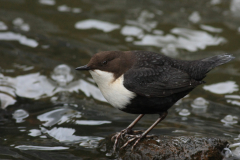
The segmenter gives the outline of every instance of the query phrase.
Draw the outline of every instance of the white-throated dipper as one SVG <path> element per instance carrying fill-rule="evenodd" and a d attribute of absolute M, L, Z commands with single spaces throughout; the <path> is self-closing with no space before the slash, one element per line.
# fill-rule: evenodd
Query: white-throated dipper
<path fill-rule="evenodd" d="M 141 114 L 126 128 L 112 137 L 115 138 L 114 149 L 115 151 L 119 137 L 120 137 L 127 133 L 131 133 L 133 126 L 146 114 L 160 114 L 159 118 L 143 133 L 140 135 L 131 135 L 132 138 L 122 146 L 124 147 L 134 140 L 136 140 L 132 148 L 156 126 L 161 121 L 167 116 L 169 108 L 174 105 L 174 103 L 185 96 L 197 86 L 204 83 L 203 79 L 209 71 L 215 67 L 231 61 L 234 57 L 228 54 L 219 55 L 199 60 L 195 60 L 191 61 L 174 59 L 161 54 L 145 51 L 104 51 L 98 53 L 93 56 L 87 65 L 75 68 L 78 70 L 88 70 L 97 84 L 103 95 L 110 104 L 116 108 L 125 112 L 135 114 Z"/>

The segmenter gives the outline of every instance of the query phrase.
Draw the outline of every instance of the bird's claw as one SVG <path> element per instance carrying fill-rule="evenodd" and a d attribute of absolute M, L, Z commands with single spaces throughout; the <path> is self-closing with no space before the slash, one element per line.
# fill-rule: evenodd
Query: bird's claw
<path fill-rule="evenodd" d="M 123 140 L 123 136 L 130 131 L 126 128 L 127 129 L 125 129 L 120 132 L 119 132 L 112 137 L 111 140 L 112 141 L 114 141 L 115 138 L 115 140 L 113 148 L 114 153 L 116 151 L 116 147 L 119 139 L 121 137 Z"/>
<path fill-rule="evenodd" d="M 119 149 L 121 149 L 125 148 L 128 144 L 135 140 L 136 140 L 131 149 L 133 151 L 134 148 L 137 144 L 143 137 L 142 135 L 127 135 L 130 137 L 134 137 L 130 139 Z"/>

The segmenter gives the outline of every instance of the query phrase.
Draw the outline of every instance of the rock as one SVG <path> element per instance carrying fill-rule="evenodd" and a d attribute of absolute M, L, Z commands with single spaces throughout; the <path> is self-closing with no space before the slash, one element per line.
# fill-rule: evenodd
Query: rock
<path fill-rule="evenodd" d="M 137 160 L 141 159 L 146 160 L 150 159 L 159 160 L 171 159 L 184 160 L 188 160 L 192 159 L 197 160 L 209 160 L 216 159 L 218 160 L 223 159 L 223 155 L 221 153 L 224 148 L 228 145 L 228 141 L 217 138 L 209 138 L 205 137 L 203 138 L 188 136 L 173 137 L 160 135 L 161 136 L 153 136 L 142 139 L 135 147 L 133 151 L 131 151 L 131 147 L 133 144 L 133 142 L 125 148 L 120 150 L 121 146 L 129 140 L 126 136 L 120 139 L 115 153 L 113 153 L 113 146 L 114 142 L 111 141 L 112 134 L 106 138 L 99 143 L 99 148 L 101 152 L 106 152 L 106 155 L 110 156 L 114 156 L 114 158 L 126 160 Z"/>

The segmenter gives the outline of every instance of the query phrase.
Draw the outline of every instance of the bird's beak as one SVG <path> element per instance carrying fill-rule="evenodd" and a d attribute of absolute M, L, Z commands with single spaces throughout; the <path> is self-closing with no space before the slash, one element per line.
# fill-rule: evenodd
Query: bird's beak
<path fill-rule="evenodd" d="M 74 69 L 78 70 L 90 70 L 90 66 L 89 68 L 87 65 L 83 65 L 85 66 L 81 66 Z"/>

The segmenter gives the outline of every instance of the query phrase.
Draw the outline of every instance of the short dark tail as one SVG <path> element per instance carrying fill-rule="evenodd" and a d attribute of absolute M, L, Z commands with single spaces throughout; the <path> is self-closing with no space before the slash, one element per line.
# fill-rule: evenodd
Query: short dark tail
<path fill-rule="evenodd" d="M 208 67 L 206 71 L 206 73 L 210 71 L 212 69 L 218 66 L 226 63 L 234 59 L 236 57 L 234 57 L 230 54 L 222 54 L 224 55 L 219 55 L 211 57 L 206 58 L 201 60 L 203 62 L 207 62 L 207 64 L 206 64 Z"/>

